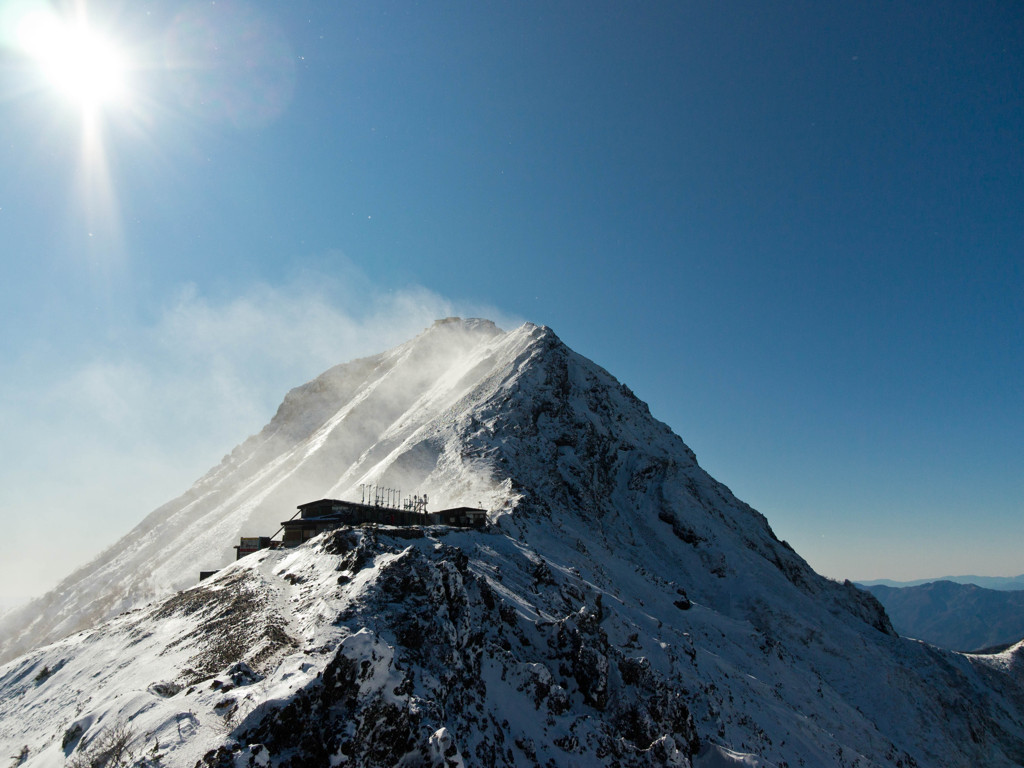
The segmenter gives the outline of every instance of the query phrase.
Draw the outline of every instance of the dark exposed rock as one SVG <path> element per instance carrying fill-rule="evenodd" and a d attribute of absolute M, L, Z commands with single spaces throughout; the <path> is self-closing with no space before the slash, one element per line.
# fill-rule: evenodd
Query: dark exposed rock
<path fill-rule="evenodd" d="M 62 738 L 61 745 L 62 749 L 67 751 L 69 747 L 73 748 L 84 732 L 83 726 L 79 723 L 76 722 L 67 728 L 64 733 Z"/>
<path fill-rule="evenodd" d="M 148 690 L 162 698 L 168 698 L 172 697 L 181 691 L 183 687 L 173 682 L 158 682 L 150 685 Z"/>
<path fill-rule="evenodd" d="M 347 620 L 348 625 L 366 627 L 342 642 L 320 676 L 281 705 L 250 713 L 232 731 L 233 742 L 204 756 L 200 766 L 255 765 L 257 745 L 273 754 L 274 766 L 329 766 L 334 755 L 364 767 L 454 765 L 467 748 L 478 765 L 509 766 L 534 763 L 539 747 L 535 740 L 519 737 L 511 724 L 490 718 L 487 677 L 500 668 L 502 680 L 539 716 L 559 721 L 598 752 L 614 758 L 613 765 L 640 766 L 667 764 L 669 754 L 693 755 L 700 742 L 682 695 L 642 657 L 629 656 L 608 641 L 601 598 L 574 575 L 557 575 L 544 560 L 523 559 L 523 577 L 533 582 L 540 568 L 546 577 L 537 584 L 559 602 L 582 596 L 585 603 L 556 622 L 525 623 L 514 606 L 497 595 L 489 580 L 474 572 L 464 551 L 459 547 L 404 548 L 393 537 L 363 532 L 331 545 L 345 562 L 356 551 L 366 563 L 385 552 L 390 556 L 377 571 L 375 587 Z M 249 678 L 246 668 L 236 665 L 214 680 L 242 684 Z M 571 752 L 585 747 L 570 740 L 560 742 Z M 471 734 L 472 745 L 459 743 Z"/>

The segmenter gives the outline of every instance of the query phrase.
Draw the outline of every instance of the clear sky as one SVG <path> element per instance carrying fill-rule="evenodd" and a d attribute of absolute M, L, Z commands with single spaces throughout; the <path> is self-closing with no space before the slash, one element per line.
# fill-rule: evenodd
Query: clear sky
<path fill-rule="evenodd" d="M 526 320 L 551 326 L 567 343 L 629 384 L 695 450 L 704 468 L 755 507 L 820 573 L 841 578 L 916 578 L 958 573 L 1009 575 L 1024 572 L 1024 9 L 1020 2 L 427 2 L 205 2 L 5 0 L 0 7 L 0 503 L 6 527 L 0 576 L 1 605 L 41 592 L 179 492 L 269 419 L 285 391 L 338 362 L 385 349 L 447 314 L 486 315 L 507 326 Z"/>

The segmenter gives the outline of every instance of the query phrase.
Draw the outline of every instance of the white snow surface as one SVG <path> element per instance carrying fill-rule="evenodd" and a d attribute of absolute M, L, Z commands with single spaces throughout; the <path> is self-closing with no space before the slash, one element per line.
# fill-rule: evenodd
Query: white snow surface
<path fill-rule="evenodd" d="M 165 765 L 694 766 L 1024 766 L 1024 643 L 992 657 L 957 654 L 896 637 L 877 601 L 853 586 L 823 579 L 772 533 L 766 519 L 701 470 L 691 450 L 606 371 L 565 347 L 549 329 L 527 324 L 506 334 L 488 322 L 449 319 L 393 351 L 337 367 L 288 394 L 274 419 L 181 497 L 155 511 L 121 541 L 27 610 L 8 616 L 7 662 L 0 674 L 0 755 L 24 755 L 23 766 L 51 766 L 92 749 L 119 724 L 129 727 L 136 756 Z M 358 499 L 358 484 L 370 481 L 432 496 L 432 508 L 466 504 L 490 509 L 488 530 L 361 528 L 324 534 L 299 548 L 251 554 L 195 587 L 198 568 L 226 563 L 239 535 L 271 534 L 299 503 L 326 496 Z"/>

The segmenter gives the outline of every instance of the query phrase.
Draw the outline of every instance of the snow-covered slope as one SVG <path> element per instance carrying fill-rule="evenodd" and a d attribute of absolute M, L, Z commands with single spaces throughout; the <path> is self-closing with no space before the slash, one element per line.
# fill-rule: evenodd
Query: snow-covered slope
<path fill-rule="evenodd" d="M 853 586 L 823 579 L 773 533 L 764 518 L 701 470 L 689 448 L 607 372 L 565 347 L 549 329 L 527 325 L 505 334 L 484 321 L 444 321 L 395 351 L 336 368 L 289 394 L 271 425 L 245 443 L 182 498 L 159 511 L 39 607 L 40 620 L 22 642 L 73 629 L 76 600 L 95 617 L 190 581 L 212 551 L 225 558 L 239 531 L 271 533 L 297 503 L 322 495 L 345 497 L 367 480 L 430 494 L 436 506 L 469 502 L 493 510 L 488 531 L 369 529 L 329 533 L 295 550 L 264 551 L 231 565 L 211 580 L 15 659 L 0 670 L 0 750 L 25 751 L 26 765 L 57 765 L 64 755 L 84 755 L 125 725 L 132 749 L 169 765 L 501 765 L 1004 766 L 1024 764 L 1023 647 L 985 658 L 955 654 L 896 637 L 878 601 Z"/>
<path fill-rule="evenodd" d="M 568 550 L 536 528 L 532 545 L 498 526 L 486 532 L 384 529 L 334 532 L 293 551 L 264 551 L 238 562 L 208 582 L 27 655 L 0 669 L 0 749 L 26 756 L 26 766 L 59 765 L 63 758 L 94 754 L 107 735 L 126 727 L 135 756 L 174 766 L 616 765 L 627 766 L 1000 766 L 1020 764 L 1020 673 L 1024 645 L 981 662 L 893 637 L 827 608 L 796 617 L 787 605 L 760 605 L 748 620 L 731 617 L 682 596 L 678 585 L 612 553 L 584 552 L 585 541 Z M 548 557 L 543 550 L 553 546 L 571 557 Z"/>
<path fill-rule="evenodd" d="M 149 514 L 137 527 L 92 562 L 71 575 L 48 594 L 0 620 L 0 661 L 89 626 L 120 612 L 195 583 L 199 569 L 213 569 L 231 561 L 240 535 L 269 535 L 295 513 L 295 505 L 326 496 L 359 499 L 359 483 L 374 482 L 431 495 L 437 510 L 455 493 L 457 501 L 490 506 L 499 504 L 491 479 L 463 469 L 460 457 L 440 454 L 454 450 L 437 437 L 454 407 L 497 370 L 508 368 L 531 333 L 526 327 L 505 335 L 489 321 L 453 320 L 439 322 L 410 342 L 388 352 L 332 368 L 314 380 L 289 392 L 271 422 L 259 433 L 242 443 L 183 495 Z"/>

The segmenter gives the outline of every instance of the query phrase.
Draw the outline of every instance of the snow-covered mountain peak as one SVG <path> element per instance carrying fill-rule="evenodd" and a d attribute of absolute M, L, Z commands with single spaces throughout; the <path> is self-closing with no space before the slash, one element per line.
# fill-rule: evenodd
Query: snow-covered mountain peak
<path fill-rule="evenodd" d="M 822 590 L 854 613 L 867 613 L 870 623 L 886 626 L 884 614 L 857 592 L 836 591 L 772 534 L 766 520 L 700 469 L 692 452 L 667 426 L 652 418 L 646 405 L 604 369 L 569 349 L 551 329 L 527 323 L 506 333 L 489 321 L 447 318 L 390 351 L 334 367 L 288 394 L 267 427 L 240 445 L 184 495 L 150 514 L 134 531 L 24 612 L 8 617 L 4 657 L 89 626 L 106 617 L 193 583 L 198 569 L 219 567 L 232 559 L 239 536 L 272 535 L 301 503 L 321 497 L 360 499 L 360 485 L 373 484 L 429 496 L 435 508 L 468 505 L 489 509 L 492 519 L 524 535 L 538 525 L 598 537 L 604 548 L 629 553 L 634 563 L 646 563 L 652 548 L 675 560 L 664 543 L 665 533 L 692 546 L 698 558 L 685 564 L 702 582 L 706 573 L 733 574 L 746 569 L 752 556 L 771 565 L 765 589 L 781 577 L 811 594 Z M 730 611 L 737 604 L 732 590 L 717 576 L 706 583 L 702 599 Z"/>
<path fill-rule="evenodd" d="M 773 533 L 766 519 L 700 468 L 692 451 L 612 374 L 568 348 L 549 328 L 527 324 L 505 333 L 488 321 L 445 319 L 391 351 L 337 366 L 289 393 L 271 421 L 178 499 L 157 510 L 96 561 L 16 618 L 7 655 L 85 629 L 0 667 L 0 748 L 28 746 L 26 764 L 47 765 L 64 755 L 86 755 L 119 723 L 134 722 L 136 743 L 174 765 L 445 765 L 903 766 L 1014 765 L 1024 762 L 1020 649 L 995 657 L 970 657 L 899 639 L 878 602 L 853 586 L 823 579 Z M 434 507 L 469 505 L 488 509 L 490 524 L 484 532 L 420 527 L 340 529 L 294 549 L 266 550 L 231 563 L 238 535 L 270 535 L 298 504 L 322 497 L 356 500 L 366 482 L 429 495 Z M 223 566 L 215 578 L 193 587 L 198 568 Z M 134 610 L 95 629 L 86 628 L 124 609 Z"/>

